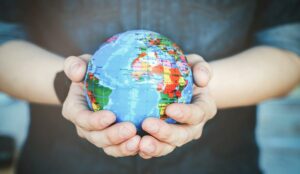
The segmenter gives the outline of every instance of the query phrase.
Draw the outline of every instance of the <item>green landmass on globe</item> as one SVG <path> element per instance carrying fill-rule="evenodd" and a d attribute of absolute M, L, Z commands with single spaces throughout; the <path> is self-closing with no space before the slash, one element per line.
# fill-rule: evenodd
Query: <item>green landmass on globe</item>
<path fill-rule="evenodd" d="M 96 52 L 92 57 L 89 63 L 85 80 L 85 93 L 89 107 L 94 111 L 104 110 L 109 110 L 115 113 L 117 117 L 117 121 L 131 121 L 139 128 L 143 120 L 148 117 L 155 117 L 163 119 L 170 123 L 174 123 L 174 120 L 166 116 L 165 111 L 166 107 L 172 103 L 190 103 L 192 96 L 192 88 L 193 86 L 192 73 L 185 56 L 182 51 L 176 44 L 160 34 L 151 31 L 141 30 L 133 30 L 113 36 L 106 41 Z"/>

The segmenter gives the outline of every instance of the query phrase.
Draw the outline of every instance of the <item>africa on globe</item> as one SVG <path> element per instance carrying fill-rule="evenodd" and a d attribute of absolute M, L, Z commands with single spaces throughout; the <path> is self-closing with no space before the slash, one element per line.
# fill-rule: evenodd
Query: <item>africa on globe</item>
<path fill-rule="evenodd" d="M 175 123 L 175 120 L 168 118 L 165 114 L 166 107 L 170 104 L 175 103 L 191 103 L 193 84 L 192 73 L 185 56 L 178 46 L 167 38 L 155 32 L 143 30 L 132 30 L 111 37 L 96 51 L 89 62 L 84 83 L 85 83 L 85 93 L 89 107 L 92 111 L 107 110 L 113 111 L 117 118 L 117 122 L 129 121 L 135 124 L 139 130 L 142 122 L 146 117 L 155 117 L 165 120 L 169 123 Z"/>

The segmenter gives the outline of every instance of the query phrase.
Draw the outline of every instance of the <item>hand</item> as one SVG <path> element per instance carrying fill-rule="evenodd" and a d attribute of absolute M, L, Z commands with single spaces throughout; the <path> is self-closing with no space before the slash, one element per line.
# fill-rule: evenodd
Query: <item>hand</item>
<path fill-rule="evenodd" d="M 90 55 L 83 55 L 78 57 L 73 56 L 69 57 L 65 60 L 65 64 L 64 69 L 65 73 L 72 82 L 68 95 L 63 105 L 62 113 L 65 118 L 70 121 L 75 125 L 77 132 L 79 136 L 86 139 L 93 144 L 98 147 L 103 149 L 106 154 L 116 157 L 129 156 L 137 154 L 140 140 L 140 136 L 136 135 L 136 129 L 134 125 L 129 122 L 125 122 L 114 124 L 116 117 L 112 112 L 105 110 L 95 112 L 91 111 L 87 108 L 87 104 L 84 96 L 82 79 L 83 81 L 85 73 L 86 72 L 87 62 L 90 58 Z"/>
<path fill-rule="evenodd" d="M 212 75 L 212 71 L 209 65 L 203 58 L 198 55 L 193 54 L 187 56 L 188 61 L 192 66 L 194 80 L 195 86 L 194 84 L 192 103 L 190 104 L 179 104 L 177 103 L 169 105 L 166 109 L 166 115 L 172 118 L 178 122 L 183 124 L 169 124 L 162 120 L 155 118 L 147 118 L 142 124 L 142 129 L 150 134 L 143 137 L 142 138 L 139 145 L 139 154 L 142 158 L 147 159 L 154 157 L 158 157 L 166 155 L 173 151 L 177 147 L 179 147 L 193 140 L 199 139 L 202 133 L 203 127 L 207 121 L 213 117 L 216 113 L 216 106 L 214 101 L 212 97 L 210 96 L 208 87 L 209 81 Z"/>

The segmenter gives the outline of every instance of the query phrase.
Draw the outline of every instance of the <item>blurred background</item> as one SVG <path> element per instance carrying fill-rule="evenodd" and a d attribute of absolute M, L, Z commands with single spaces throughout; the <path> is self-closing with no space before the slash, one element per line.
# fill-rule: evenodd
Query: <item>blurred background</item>
<path fill-rule="evenodd" d="M 300 91 L 300 85 L 287 96 L 283 98 L 266 101 L 259 105 L 257 111 L 257 126 L 256 128 L 257 140 L 260 150 L 260 168 L 267 174 L 280 174 L 285 173 L 294 174 L 298 174 L 300 170 Z M 4 94 L 0 93 L 0 133 L 1 137 L 9 137 L 13 138 L 13 144 L 6 142 L 12 142 L 7 139 L 1 139 L 7 143 L 3 144 L 0 140 L 0 146 L 2 150 L 0 156 L 2 164 L 1 165 L 0 174 L 12 174 L 14 171 L 14 164 L 23 144 L 26 139 L 27 131 L 30 120 L 29 119 L 29 108 L 27 103 L 19 100 L 14 99 Z M 13 157 L 14 159 L 12 163 L 3 159 L 10 158 L 9 152 L 13 147 Z"/>
<path fill-rule="evenodd" d="M 256 136 L 260 151 L 260 156 L 259 161 L 260 167 L 265 174 L 280 174 L 284 173 L 293 174 L 298 174 L 300 170 L 300 85 L 287 96 L 283 98 L 266 101 L 260 104 L 257 108 L 257 115 Z M 30 123 L 29 110 L 29 104 L 23 101 L 17 100 L 0 92 L 0 174 L 10 174 L 14 173 L 14 167 L 23 144 L 26 140 L 28 129 Z M 86 28 L 79 26 L 77 30 L 63 33 L 64 36 L 78 39 L 73 42 L 78 44 L 84 51 L 78 52 L 92 52 L 94 48 L 89 45 L 97 45 L 99 38 L 92 36 L 93 31 L 97 29 L 98 25 L 91 25 L 88 32 L 84 32 L 88 37 L 81 35 Z M 120 30 L 114 25 L 119 26 L 119 24 L 109 23 L 110 15 L 102 19 L 109 24 L 104 28 L 107 35 L 111 35 L 111 33 L 116 33 Z M 67 54 L 64 47 L 60 47 L 65 42 L 58 43 L 52 41 L 49 48 L 57 52 Z M 87 16 L 82 15 L 81 21 L 85 21 L 95 15 L 93 12 L 99 12 L 98 7 L 93 10 L 85 10 L 79 11 L 83 14 L 87 12 Z M 140 24 L 149 27 L 152 21 L 152 15 L 143 15 L 147 22 Z M 127 22 L 131 25 L 130 20 L 124 19 L 123 17 L 135 12 L 128 12 L 125 8 L 120 15 L 121 19 Z M 72 6 L 66 6 L 70 15 L 65 15 L 66 19 L 73 18 Z M 72 23 L 58 21 L 67 28 L 73 28 Z M 172 19 L 162 30 L 169 28 L 174 28 Z M 203 36 L 209 31 L 216 26 L 210 24 L 207 30 L 203 30 Z M 204 53 L 209 50 L 213 53 L 215 49 L 208 49 L 202 46 L 200 51 Z M 206 37 L 203 38 L 212 42 L 220 42 L 222 38 L 216 40 Z M 247 26 L 242 22 L 247 20 L 240 19 L 238 27 L 243 27 Z M 237 8 L 234 14 L 240 14 L 236 12 L 244 11 L 244 8 Z M 186 44 L 186 49 L 195 48 L 192 44 Z M 45 23 L 41 22 L 40 26 L 49 23 L 49 18 L 46 18 Z M 192 22 L 194 27 L 202 28 L 202 24 L 196 25 Z M 56 24 L 54 18 L 50 18 L 50 23 Z M 169 34 L 173 37 L 177 31 L 175 30 Z M 118 8 L 112 8 L 116 9 L 116 16 L 119 14 Z M 190 40 L 196 40 L 192 34 Z M 6 1 L 9 2 L 17 2 L 17 0 Z M 150 10 L 143 13 L 153 13 Z M 231 19 L 231 15 L 224 15 Z M 85 44 L 91 40 L 92 44 Z M 49 9 L 45 4 L 44 9 Z M 77 52 L 69 51 L 76 55 Z M 180 14 L 177 10 L 174 14 Z M 122 28 L 121 31 L 129 28 Z M 52 34 L 46 37 L 51 38 Z M 192 14 L 190 20 L 193 21 Z M 218 32 L 214 35 L 218 37 Z M 72 37 L 77 35 L 82 37 Z M 227 37 L 230 37 L 230 35 L 223 35 Z M 145 5 L 149 5 L 147 3 L 152 1 L 148 1 Z M 197 16 L 196 12 L 193 17 Z M 203 19 L 205 22 L 206 15 Z M 113 18 L 115 14 L 111 14 Z M 241 18 L 233 18 L 236 20 Z M 53 8 L 55 13 L 56 8 Z M 191 50 L 186 51 L 191 53 Z M 217 1 L 210 1 L 215 3 Z M 177 1 L 178 3 L 183 1 Z M 47 31 L 50 33 L 53 31 Z"/>

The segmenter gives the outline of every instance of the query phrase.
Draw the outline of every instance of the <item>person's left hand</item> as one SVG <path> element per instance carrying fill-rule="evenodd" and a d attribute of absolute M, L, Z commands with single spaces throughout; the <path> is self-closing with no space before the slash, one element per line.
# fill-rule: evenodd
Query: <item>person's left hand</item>
<path fill-rule="evenodd" d="M 97 147 L 102 149 L 108 155 L 115 157 L 119 157 L 132 156 L 137 154 L 140 140 L 141 139 L 139 135 L 136 135 L 136 128 L 133 123 L 127 122 L 115 123 L 116 119 L 116 115 L 110 111 L 104 110 L 94 112 L 89 110 L 87 106 L 86 99 L 84 95 L 83 88 L 84 85 L 82 81 L 83 81 L 87 67 L 87 62 L 91 56 L 89 55 L 82 55 L 78 57 L 71 56 L 66 59 L 65 64 L 64 70 L 67 76 L 72 82 L 68 95 L 64 102 L 62 109 L 62 115 L 68 120 L 73 123 L 77 131 L 77 133 L 80 137 L 85 139 Z"/>
<path fill-rule="evenodd" d="M 192 66 L 194 80 L 195 86 L 194 84 L 192 103 L 190 104 L 181 104 L 177 103 L 169 105 L 166 110 L 166 115 L 172 118 L 182 124 L 169 124 L 164 121 L 157 118 L 148 118 L 143 121 L 142 125 L 142 129 L 150 134 L 142 137 L 139 146 L 139 154 L 142 158 L 147 159 L 154 157 L 158 157 L 166 155 L 173 151 L 177 147 L 179 147 L 193 140 L 199 139 L 201 135 L 204 124 L 215 115 L 217 111 L 215 103 L 209 92 L 209 81 L 212 76 L 212 71 L 209 65 L 201 56 L 194 54 L 187 56 L 188 61 Z"/>

